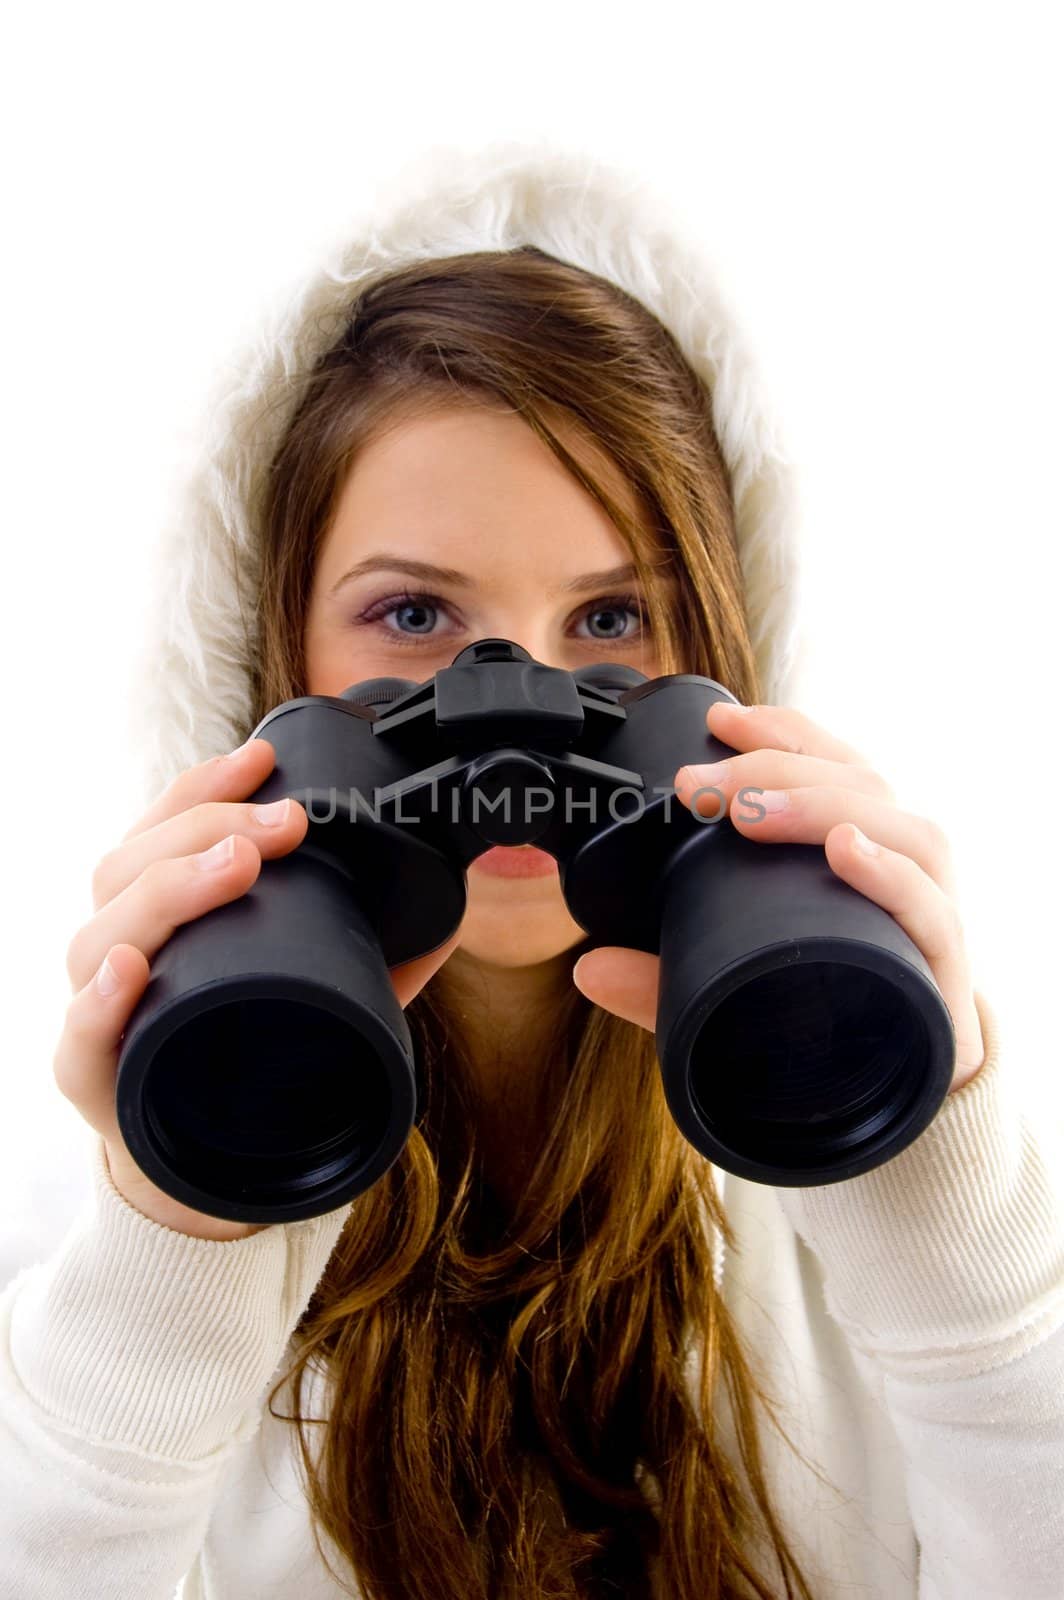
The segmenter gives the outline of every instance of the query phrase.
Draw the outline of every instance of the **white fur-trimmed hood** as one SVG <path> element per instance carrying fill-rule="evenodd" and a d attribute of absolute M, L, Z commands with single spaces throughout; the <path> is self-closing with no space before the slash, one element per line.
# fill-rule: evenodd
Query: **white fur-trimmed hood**
<path fill-rule="evenodd" d="M 256 530 L 249 510 L 280 435 L 299 397 L 300 379 L 335 336 L 363 276 L 422 258 L 531 244 L 616 283 L 662 320 L 712 394 L 715 426 L 733 481 L 746 605 L 766 702 L 789 703 L 799 657 L 799 501 L 795 480 L 741 329 L 702 250 L 692 246 L 679 219 L 643 180 L 591 157 L 539 142 L 504 141 L 475 152 L 436 147 L 378 187 L 378 199 L 342 227 L 316 269 L 278 294 L 255 335 L 222 364 L 155 549 L 130 702 L 130 726 L 140 762 L 146 804 L 185 767 L 238 745 L 251 730 L 249 659 L 238 595 L 253 616 L 257 560 Z"/>

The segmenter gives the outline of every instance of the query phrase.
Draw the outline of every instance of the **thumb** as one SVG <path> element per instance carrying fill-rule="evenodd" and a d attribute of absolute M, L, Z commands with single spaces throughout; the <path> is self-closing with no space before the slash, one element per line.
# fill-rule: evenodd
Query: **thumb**
<path fill-rule="evenodd" d="M 405 1008 L 455 950 L 462 936 L 461 924 L 444 943 L 433 951 L 390 969 L 390 977 L 400 1005 Z"/>
<path fill-rule="evenodd" d="M 656 1024 L 660 962 L 658 956 L 628 948 L 603 946 L 585 953 L 575 964 L 572 975 L 576 987 L 593 1003 L 627 1020 L 654 1032 Z"/>

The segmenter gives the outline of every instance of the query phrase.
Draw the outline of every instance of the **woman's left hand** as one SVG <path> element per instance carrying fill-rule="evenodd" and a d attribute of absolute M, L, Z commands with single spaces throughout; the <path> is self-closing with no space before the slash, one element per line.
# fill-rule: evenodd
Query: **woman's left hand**
<path fill-rule="evenodd" d="M 792 708 L 770 705 L 743 708 L 717 701 L 706 714 L 708 731 L 738 753 L 716 764 L 681 767 L 674 780 L 679 800 L 707 818 L 728 813 L 735 828 L 756 843 L 793 842 L 823 845 L 829 867 L 845 882 L 891 913 L 925 958 L 950 1013 L 957 1043 L 951 1094 L 972 1079 L 984 1062 L 985 1052 L 959 913 L 949 845 L 940 827 L 928 818 L 900 810 L 888 784 L 853 749 Z M 578 988 L 595 1004 L 650 1030 L 656 1026 L 659 959 L 645 952 L 604 945 L 586 953 L 573 969 Z M 783 798 L 781 808 L 762 811 L 774 798 L 767 790 Z M 872 854 L 861 849 L 861 841 L 872 843 Z"/>

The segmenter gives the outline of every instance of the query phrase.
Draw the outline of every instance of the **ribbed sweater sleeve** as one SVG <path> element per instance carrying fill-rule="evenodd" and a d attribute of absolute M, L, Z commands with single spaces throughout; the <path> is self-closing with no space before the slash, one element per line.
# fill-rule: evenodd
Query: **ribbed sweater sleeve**
<path fill-rule="evenodd" d="M 288 1339 L 322 1275 L 350 1209 L 348 1205 L 308 1221 L 273 1225 L 245 1239 L 227 1242 L 194 1239 L 153 1222 L 128 1203 L 111 1181 L 102 1139 L 92 1146 L 92 1202 L 48 1259 L 24 1268 L 0 1293 L 0 1597 L 4 1600 L 96 1600 L 170 1600 L 201 1545 L 226 1461 L 259 1428 L 265 1396 L 278 1375 Z"/>
<path fill-rule="evenodd" d="M 1059 1600 L 1064 1593 L 1064 1152 L 1056 1135 L 1043 1131 L 1002 1062 L 998 1021 L 984 996 L 975 994 L 986 1050 L 984 1065 L 964 1087 L 948 1096 L 931 1124 L 908 1148 L 874 1171 L 833 1185 L 776 1190 L 782 1208 L 820 1263 L 826 1307 L 848 1339 L 864 1378 L 889 1414 L 906 1457 L 909 1501 L 921 1554 L 919 1600 Z"/>

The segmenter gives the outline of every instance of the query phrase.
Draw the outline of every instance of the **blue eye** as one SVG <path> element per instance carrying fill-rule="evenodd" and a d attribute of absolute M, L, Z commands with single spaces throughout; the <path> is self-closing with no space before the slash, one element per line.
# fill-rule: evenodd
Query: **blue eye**
<path fill-rule="evenodd" d="M 379 623 L 389 642 L 400 647 L 415 646 L 420 642 L 437 643 L 444 637 L 444 631 L 436 626 L 441 614 L 448 615 L 447 607 L 436 594 L 409 591 L 381 598 L 353 620 L 360 624 L 367 625 Z M 648 629 L 648 618 L 639 597 L 629 595 L 602 597 L 585 607 L 579 621 L 581 627 L 586 622 L 593 631 L 577 633 L 583 641 L 601 646 L 628 645 L 643 637 Z M 626 628 L 626 614 L 636 618 L 636 628 Z"/>
<path fill-rule="evenodd" d="M 592 631 L 590 637 L 601 643 L 628 642 L 632 639 L 640 636 L 646 625 L 646 616 L 636 597 L 630 596 L 613 597 L 595 602 L 585 614 L 585 620 L 590 624 L 597 624 L 602 617 L 621 622 L 623 628 L 626 613 L 636 617 L 639 628 L 629 631 L 600 633 Z"/>
<path fill-rule="evenodd" d="M 365 623 L 371 623 L 393 614 L 400 618 L 405 614 L 410 627 L 387 627 L 385 631 L 394 636 L 413 638 L 431 638 L 434 634 L 434 625 L 439 610 L 438 597 L 430 594 L 405 593 L 382 599 L 361 614 L 358 620 Z"/>
<path fill-rule="evenodd" d="M 417 634 L 430 632 L 436 616 L 436 609 L 431 605 L 417 601 L 411 601 L 393 608 L 398 618 L 406 614 L 410 632 Z"/>

